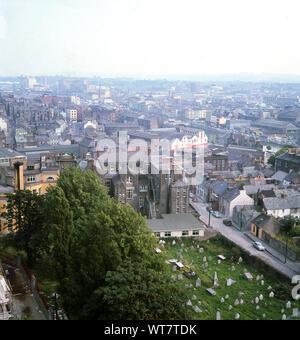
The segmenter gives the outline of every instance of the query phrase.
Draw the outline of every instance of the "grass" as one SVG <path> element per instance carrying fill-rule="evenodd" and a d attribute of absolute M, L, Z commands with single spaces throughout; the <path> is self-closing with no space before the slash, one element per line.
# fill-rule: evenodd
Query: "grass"
<path fill-rule="evenodd" d="M 191 264 L 196 275 L 191 278 L 183 275 L 183 280 L 178 282 L 183 287 L 187 284 L 193 283 L 193 287 L 185 289 L 188 293 L 193 306 L 198 306 L 202 311 L 202 313 L 194 313 L 195 319 L 204 320 L 215 320 L 217 311 L 220 311 L 222 320 L 230 320 L 235 319 L 236 313 L 240 313 L 240 320 L 249 320 L 264 319 L 263 314 L 266 320 L 282 320 L 282 315 L 281 310 L 283 309 L 288 319 L 291 318 L 293 308 L 298 308 L 300 311 L 300 301 L 294 301 L 291 295 L 292 286 L 284 284 L 267 277 L 252 266 L 243 261 L 240 265 L 237 260 L 239 256 L 239 250 L 236 248 L 231 249 L 223 245 L 220 240 L 215 238 L 208 241 L 197 241 L 189 239 L 176 240 L 176 245 L 172 246 L 170 240 L 166 241 L 165 248 L 168 259 L 179 259 L 177 255 L 181 248 L 181 243 L 184 243 L 184 248 L 188 252 L 182 251 L 183 260 Z M 217 293 L 214 297 L 205 290 L 208 288 L 212 288 L 214 272 L 217 272 L 219 287 L 213 288 Z M 259 302 L 260 309 L 256 310 L 255 298 L 261 294 L 263 295 L 263 301 Z M 208 268 L 202 268 L 204 256 L 213 258 L 208 263 Z M 251 273 L 253 280 L 249 281 L 243 277 L 244 269 Z M 237 282 L 230 287 L 226 287 L 226 280 L 230 278 Z M 179 271 L 173 272 L 172 269 L 173 265 L 169 264 L 169 274 L 178 277 Z M 198 277 L 201 279 L 202 283 L 199 288 L 195 288 L 195 283 Z M 269 285 L 276 296 L 273 299 L 269 298 Z M 234 306 L 235 299 L 243 299 L 245 303 Z M 261 285 L 261 280 L 257 281 L 255 277 L 264 275 L 264 286 Z M 227 258 L 219 264 L 217 255 L 223 255 Z M 292 304 L 292 308 L 286 310 L 286 304 L 289 300 Z M 204 248 L 204 253 L 200 254 L 197 246 Z M 238 297 L 239 292 L 245 293 L 242 297 Z M 225 301 L 221 304 L 220 299 L 223 297 Z M 229 305 L 233 306 L 232 311 L 228 309 Z M 192 300 L 194 294 L 198 299 Z M 227 293 L 229 296 L 228 300 L 225 299 Z M 235 265 L 235 271 L 230 270 Z M 201 305 L 198 305 L 198 301 L 201 301 Z M 233 253 L 236 255 L 231 259 Z"/>

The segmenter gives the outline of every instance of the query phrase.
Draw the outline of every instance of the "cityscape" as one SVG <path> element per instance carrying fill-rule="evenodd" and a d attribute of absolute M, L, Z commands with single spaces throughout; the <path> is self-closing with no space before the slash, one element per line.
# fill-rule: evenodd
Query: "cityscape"
<path fill-rule="evenodd" d="M 192 321 L 196 328 L 188 328 L 189 335 L 197 335 L 202 320 L 300 320 L 300 75 L 293 63 L 298 50 L 279 67 L 276 55 L 267 69 L 234 68 L 234 57 L 229 67 L 226 56 L 223 69 L 212 72 L 214 64 L 200 58 L 195 65 L 207 63 L 207 72 L 202 66 L 192 71 L 194 60 L 180 54 L 165 68 L 159 67 L 160 61 L 149 52 L 149 60 L 134 67 L 137 59 L 127 60 L 127 50 L 111 56 L 111 64 L 104 51 L 98 50 L 101 66 L 87 58 L 81 65 L 82 47 L 90 58 L 98 42 L 90 43 L 92 28 L 99 28 L 96 23 L 86 24 L 96 7 L 104 11 L 99 17 L 108 20 L 106 11 L 117 11 L 115 21 L 119 18 L 121 10 L 146 16 L 136 19 L 152 49 L 151 33 L 148 29 L 147 11 L 163 13 L 172 6 L 142 1 L 94 0 L 84 8 L 81 0 L 46 3 L 42 6 L 35 0 L 4 0 L 0 10 L 0 48 L 8 52 L 0 61 L 0 320 L 128 320 L 128 327 L 117 327 L 117 321 L 102 329 L 104 335 L 167 334 L 163 324 L 168 320 L 182 320 L 168 334 L 184 334 L 183 327 Z M 66 27 L 82 14 L 82 22 L 74 30 L 80 40 L 83 33 L 90 37 L 77 53 L 71 39 L 68 48 L 60 47 L 67 61 L 48 64 L 47 60 L 56 60 L 57 54 L 48 57 L 57 28 L 50 29 L 44 39 L 30 31 L 32 17 L 39 15 L 38 22 L 47 14 L 53 21 L 56 10 L 70 8 L 70 17 L 63 24 L 57 15 L 56 27 Z M 20 14 L 12 14 L 15 8 L 24 9 L 24 17 L 30 24 L 24 34 L 15 28 L 11 35 L 20 34 L 19 40 L 11 41 L 9 30 Z M 188 13 L 182 1 L 176 0 L 170 24 Z M 287 7 L 279 0 L 273 14 L 281 18 L 281 10 L 288 12 L 296 2 L 288 1 Z M 24 61 L 18 61 L 14 52 L 22 42 L 30 52 L 24 50 Z M 120 28 L 120 52 L 127 38 L 129 50 L 132 42 Z M 151 326 L 151 320 L 162 320 L 160 327 Z M 144 320 L 143 329 L 134 324 L 133 320 Z M 158 14 L 157 27 L 161 27 L 162 14 Z M 191 1 L 189 10 L 197 10 L 195 2 Z M 74 63 L 68 67 L 71 48 Z M 117 30 L 105 32 L 115 38 Z M 30 54 L 39 47 L 39 57 Z M 153 57 L 153 69 L 147 66 Z M 171 68 L 178 63 L 178 72 Z M 49 46 L 42 50 L 48 38 Z M 32 42 L 26 40 L 32 33 Z M 228 6 L 237 4 L 232 0 Z M 202 10 L 211 11 L 203 5 Z"/>

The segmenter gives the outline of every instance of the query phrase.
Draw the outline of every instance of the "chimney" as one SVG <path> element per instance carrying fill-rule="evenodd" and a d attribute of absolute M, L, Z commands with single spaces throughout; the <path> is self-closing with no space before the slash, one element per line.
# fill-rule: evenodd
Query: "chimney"
<path fill-rule="evenodd" d="M 19 162 L 18 162 L 14 164 L 15 183 L 15 189 L 18 190 L 24 190 L 24 185 L 23 168 L 23 163 Z"/>

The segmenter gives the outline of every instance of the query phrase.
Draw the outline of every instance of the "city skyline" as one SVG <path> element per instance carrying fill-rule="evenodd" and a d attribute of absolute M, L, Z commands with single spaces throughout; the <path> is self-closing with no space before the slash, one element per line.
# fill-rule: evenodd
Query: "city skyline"
<path fill-rule="evenodd" d="M 215 0 L 208 2 L 190 0 L 186 2 L 178 0 L 173 1 L 119 0 L 108 1 L 90 0 L 88 6 L 82 0 L 41 2 L 34 0 L 3 0 L 0 5 L 0 49 L 5 52 L 0 55 L 0 76 L 37 75 L 54 75 L 118 77 L 190 79 L 205 76 L 238 77 L 248 74 L 259 78 L 274 75 L 279 78 L 300 77 L 300 47 L 296 43 L 294 34 L 300 27 L 297 17 L 300 4 L 295 1 L 250 1 L 241 3 L 235 0 L 223 2 Z"/>

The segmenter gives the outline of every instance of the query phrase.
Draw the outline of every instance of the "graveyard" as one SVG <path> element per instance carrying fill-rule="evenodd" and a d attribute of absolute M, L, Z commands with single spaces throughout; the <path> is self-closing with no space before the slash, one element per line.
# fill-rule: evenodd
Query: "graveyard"
<path fill-rule="evenodd" d="M 244 260 L 238 249 L 226 246 L 217 238 L 213 238 L 207 241 L 199 241 L 189 238 L 168 239 L 161 243 L 161 248 L 166 255 L 169 273 L 170 277 L 183 289 L 187 292 L 189 297 L 186 302 L 187 308 L 193 308 L 195 320 L 300 320 L 300 301 L 296 301 L 291 297 L 292 284 L 284 283 L 259 271 L 255 267 Z"/>

